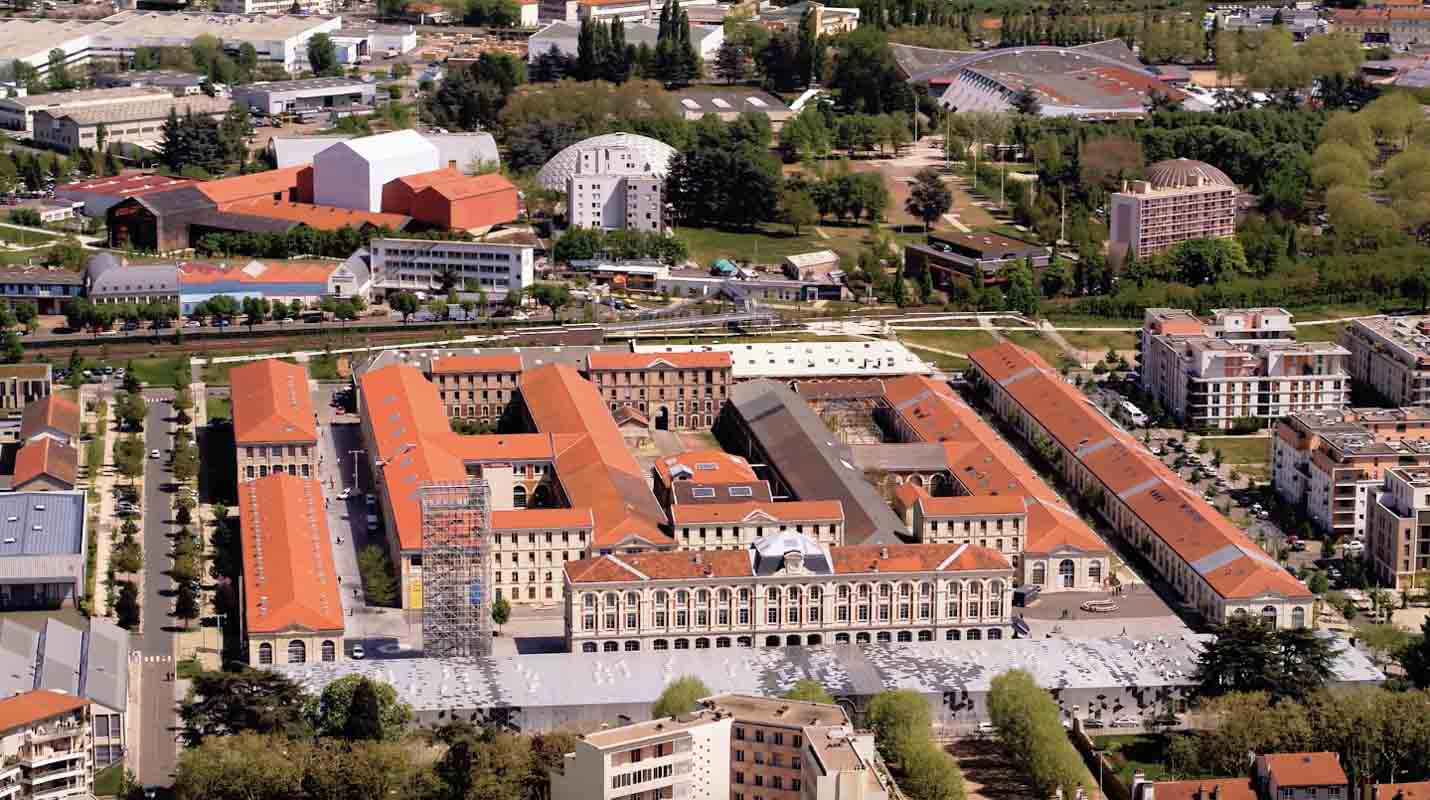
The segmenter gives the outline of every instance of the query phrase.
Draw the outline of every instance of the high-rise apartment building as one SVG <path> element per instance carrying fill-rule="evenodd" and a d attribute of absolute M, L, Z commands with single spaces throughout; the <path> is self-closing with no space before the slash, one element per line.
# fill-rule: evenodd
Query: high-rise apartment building
<path fill-rule="evenodd" d="M 1342 334 L 1342 342 L 1351 354 L 1349 367 L 1351 375 L 1355 380 L 1370 387 L 1390 405 L 1415 406 L 1430 405 L 1430 316 L 1414 317 L 1379 317 L 1354 321 Z"/>
<path fill-rule="evenodd" d="M 537 177 L 538 183 L 545 188 L 566 193 L 567 199 L 567 221 L 570 226 L 596 228 L 607 230 L 624 229 L 657 232 L 665 231 L 664 181 L 675 149 L 657 140 L 634 134 L 617 132 L 589 138 L 564 149 L 543 166 Z"/>
<path fill-rule="evenodd" d="M 1423 467 L 1389 469 L 1385 475 L 1383 489 L 1370 507 L 1367 541 L 1366 558 L 1377 583 L 1397 590 L 1414 585 L 1415 578 L 1430 569 L 1430 469 Z"/>
<path fill-rule="evenodd" d="M 1212 322 L 1204 322 L 1187 310 L 1154 308 L 1146 310 L 1141 337 L 1141 387 L 1188 428 L 1231 428 L 1240 420 L 1277 418 L 1304 411 L 1339 410 L 1349 402 L 1348 350 L 1331 342 L 1296 342 L 1290 314 L 1281 308 L 1218 309 Z"/>
<path fill-rule="evenodd" d="M 1387 469 L 1430 466 L 1430 409 L 1409 407 L 1397 409 L 1365 408 L 1295 414 L 1278 421 L 1272 441 L 1273 455 L 1273 487 L 1286 502 L 1304 506 L 1310 519 L 1321 529 L 1340 537 L 1361 538 L 1366 530 L 1370 512 L 1382 489 Z"/>
<path fill-rule="evenodd" d="M 12 800 L 54 800 L 94 796 L 94 760 L 90 700 L 51 689 L 36 689 L 0 700 L 0 796 Z"/>
<path fill-rule="evenodd" d="M 1109 204 L 1111 225 L 1110 242 L 1116 256 L 1145 258 L 1187 240 L 1232 237 L 1235 232 L 1235 199 L 1238 189 L 1229 177 L 1219 169 L 1203 162 L 1186 159 L 1171 159 L 1147 167 L 1145 179 L 1129 183 L 1123 191 L 1111 195 Z"/>
<path fill-rule="evenodd" d="M 607 800 L 883 800 L 899 796 L 876 750 L 874 734 L 855 729 L 841 706 L 743 694 L 728 694 L 702 699 L 701 708 L 691 714 L 642 722 L 584 735 L 552 777 L 552 800 L 600 798 Z"/>

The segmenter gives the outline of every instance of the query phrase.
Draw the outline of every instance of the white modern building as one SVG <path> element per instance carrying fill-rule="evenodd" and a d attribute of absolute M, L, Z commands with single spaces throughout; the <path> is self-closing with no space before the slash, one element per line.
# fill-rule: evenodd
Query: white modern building
<path fill-rule="evenodd" d="M 686 717 L 658 719 L 592 733 L 579 739 L 574 752 L 565 754 L 561 767 L 551 774 L 551 800 L 625 800 L 629 798 L 681 798 L 685 800 L 730 800 L 730 743 L 733 718 L 706 712 Z"/>
<path fill-rule="evenodd" d="M 373 239 L 368 246 L 370 268 L 374 288 L 380 292 L 402 291 L 437 291 L 440 287 L 440 276 L 450 267 L 462 277 L 458 288 L 479 286 L 493 303 L 520 292 L 534 282 L 534 248 L 530 245 L 415 239 Z"/>
<path fill-rule="evenodd" d="M 289 13 L 296 2 L 303 14 L 328 14 L 334 10 L 333 0 L 218 0 L 217 6 L 218 10 L 225 13 L 246 14 L 267 14 L 272 15 Z"/>
<path fill-rule="evenodd" d="M 486 164 L 500 165 L 500 155 L 493 136 L 486 132 L 439 133 L 423 132 L 421 137 L 437 148 L 441 165 L 461 170 L 468 174 L 477 174 L 475 167 Z M 350 135 L 324 136 L 274 137 L 269 145 L 278 169 L 313 163 L 317 155 L 335 144 L 357 138 Z"/>
<path fill-rule="evenodd" d="M 442 166 L 438 149 L 416 131 L 402 130 L 375 136 L 338 142 L 318 153 L 313 160 L 314 204 L 377 212 L 382 210 L 383 188 L 388 182 L 407 176 L 438 169 Z"/>
<path fill-rule="evenodd" d="M 37 113 L 44 111 L 57 118 L 71 112 L 98 108 L 113 109 L 127 105 L 147 105 L 172 99 L 172 93 L 155 87 L 135 86 L 127 87 L 95 89 L 0 98 L 0 128 L 29 134 L 33 133 L 34 118 Z"/>
<path fill-rule="evenodd" d="M 577 57 L 580 22 L 576 18 L 551 22 L 528 39 L 528 59 L 531 63 L 554 48 L 560 55 Z M 712 64 L 724 39 L 724 28 L 718 25 L 699 25 L 691 24 L 690 31 L 692 46 L 706 63 Z M 658 38 L 658 25 L 641 21 L 632 22 L 625 14 L 619 14 L 624 20 L 624 32 L 627 43 L 639 47 L 642 43 L 654 49 Z M 611 6 L 618 9 L 644 5 L 643 0 L 629 6 Z M 598 21 L 607 22 L 612 17 L 598 16 Z M 657 5 L 653 19 L 658 19 L 660 9 Z"/>
<path fill-rule="evenodd" d="M 329 77 L 282 81 L 266 81 L 234 87 L 232 91 L 233 102 L 244 104 L 252 111 L 266 117 L 285 113 L 350 108 L 355 106 L 372 107 L 376 101 L 376 83 L 344 77 Z"/>
<path fill-rule="evenodd" d="M 542 187 L 566 193 L 567 199 L 567 221 L 570 226 L 597 228 L 605 230 L 626 229 L 661 232 L 665 230 L 663 188 L 670 163 L 676 151 L 670 146 L 651 138 L 628 133 L 612 133 L 589 138 L 564 149 L 543 166 L 537 177 Z"/>

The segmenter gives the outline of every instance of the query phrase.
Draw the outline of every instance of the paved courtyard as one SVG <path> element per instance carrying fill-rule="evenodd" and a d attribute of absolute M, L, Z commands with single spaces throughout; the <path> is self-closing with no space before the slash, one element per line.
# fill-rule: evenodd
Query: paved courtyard
<path fill-rule="evenodd" d="M 1015 616 L 1021 614 L 1029 626 L 1032 638 L 1062 637 L 1067 638 L 1099 638 L 1120 636 L 1141 637 L 1160 635 L 1174 637 L 1191 631 L 1149 586 L 1139 583 L 1125 585 L 1123 595 L 1101 592 L 1042 593 L 1029 608 L 1013 608 Z M 1110 600 L 1118 605 L 1115 611 L 1104 613 L 1084 611 L 1079 606 L 1089 600 Z"/>

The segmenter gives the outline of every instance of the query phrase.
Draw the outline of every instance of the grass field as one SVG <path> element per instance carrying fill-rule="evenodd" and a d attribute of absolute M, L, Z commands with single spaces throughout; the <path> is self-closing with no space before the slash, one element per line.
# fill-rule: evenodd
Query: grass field
<path fill-rule="evenodd" d="M 116 796 L 122 788 L 124 776 L 124 765 L 119 762 L 96 772 L 94 776 L 94 793 L 96 797 Z"/>
<path fill-rule="evenodd" d="M 207 417 L 210 421 L 220 418 L 231 418 L 231 401 L 226 398 L 219 398 L 211 397 L 206 399 L 206 411 Z"/>
<path fill-rule="evenodd" d="M 149 358 L 135 359 L 126 363 L 126 367 L 132 366 L 133 371 L 140 381 L 152 387 L 169 387 L 174 385 L 177 380 L 182 379 L 187 383 L 189 377 L 187 373 L 187 359 L 180 357 L 164 358 L 153 357 Z"/>
<path fill-rule="evenodd" d="M 1130 786 L 1133 773 L 1138 770 L 1142 770 L 1149 781 L 1164 780 L 1170 778 L 1165 762 L 1168 740 L 1165 735 L 1114 735 L 1097 737 L 1092 740 L 1099 749 L 1107 751 L 1110 762 L 1116 765 L 1116 771 L 1123 784 Z"/>
<path fill-rule="evenodd" d="M 898 332 L 899 339 L 907 344 L 921 345 L 947 351 L 965 354 L 978 349 L 996 344 L 993 335 L 985 331 L 960 329 L 941 331 L 918 331 Z"/>
<path fill-rule="evenodd" d="M 862 225 L 854 226 L 827 224 L 803 227 L 799 235 L 795 235 L 792 228 L 786 224 L 766 223 L 749 232 L 711 228 L 679 228 L 674 233 L 686 242 L 691 258 L 702 267 L 708 267 L 717 259 L 723 258 L 767 264 L 777 263 L 785 256 L 819 250 L 831 250 L 839 254 L 845 264 L 852 265 L 857 259 L 858 253 L 868 245 L 868 228 Z M 899 245 L 922 240 L 923 233 L 894 233 L 893 238 Z"/>
<path fill-rule="evenodd" d="M 1068 331 L 1060 333 L 1072 346 L 1078 349 L 1104 353 L 1109 348 L 1121 351 L 1128 350 L 1136 350 L 1138 341 L 1138 335 L 1131 332 L 1093 331 Z"/>
<path fill-rule="evenodd" d="M 1003 333 L 1010 343 L 1033 350 L 1043 357 L 1051 365 L 1056 367 L 1069 363 L 1070 359 L 1058 344 L 1039 333 L 1034 331 L 1011 331 Z"/>
<path fill-rule="evenodd" d="M 1341 333 L 1347 328 L 1347 323 L 1328 323 L 1330 324 L 1300 325 L 1296 326 L 1296 341 L 1309 342 L 1318 341 L 1339 342 Z"/>
<path fill-rule="evenodd" d="M 310 378 L 317 380 L 338 380 L 337 366 L 338 357 L 330 355 L 324 355 L 308 359 L 307 366 Z"/>
<path fill-rule="evenodd" d="M 1270 459 L 1270 440 L 1266 437 L 1251 437 L 1203 437 L 1210 452 L 1220 451 L 1225 464 L 1266 464 Z"/>

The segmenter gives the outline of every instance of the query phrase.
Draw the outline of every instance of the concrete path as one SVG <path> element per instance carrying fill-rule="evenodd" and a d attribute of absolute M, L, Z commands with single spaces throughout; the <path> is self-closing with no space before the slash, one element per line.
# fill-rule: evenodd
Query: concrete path
<path fill-rule="evenodd" d="M 168 676 L 176 671 L 174 621 L 169 615 L 172 608 L 173 582 L 169 575 L 172 526 L 171 496 L 162 489 L 172 478 L 167 466 L 167 456 L 175 443 L 167 420 L 174 412 L 167 402 L 151 400 L 143 434 L 146 451 L 159 450 L 165 457 L 156 459 L 146 458 L 143 504 L 144 513 L 143 538 L 145 583 L 141 608 L 142 628 L 138 649 L 143 660 L 141 671 L 141 756 L 135 773 L 142 785 L 170 786 L 177 759 L 176 739 L 178 726 L 176 684 Z"/>

